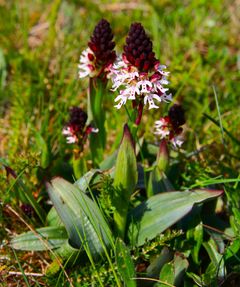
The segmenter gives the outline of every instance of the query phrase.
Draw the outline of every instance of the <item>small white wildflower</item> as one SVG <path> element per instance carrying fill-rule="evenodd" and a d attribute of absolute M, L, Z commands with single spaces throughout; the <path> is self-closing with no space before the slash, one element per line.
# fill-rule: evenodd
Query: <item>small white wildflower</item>
<path fill-rule="evenodd" d="M 182 146 L 180 145 L 182 145 L 184 141 L 181 135 L 179 135 L 174 137 L 170 140 L 172 144 L 175 148 L 180 147 Z"/>
<path fill-rule="evenodd" d="M 164 76 L 168 76 L 170 72 L 164 71 L 163 70 L 167 68 L 165 65 L 159 65 L 157 68 L 157 70 L 160 74 Z"/>
<path fill-rule="evenodd" d="M 164 119 L 166 118 L 161 118 L 160 120 L 156 121 L 155 122 L 155 130 L 154 134 L 159 135 L 160 137 L 160 139 L 166 138 L 168 135 L 169 137 L 170 131 L 168 127 L 168 122 Z"/>
<path fill-rule="evenodd" d="M 62 132 L 63 135 L 66 136 L 66 140 L 68 144 L 77 143 L 78 140 L 75 134 L 71 131 L 70 127 L 65 127 Z"/>
<path fill-rule="evenodd" d="M 152 84 L 149 80 L 142 80 L 138 82 L 136 86 L 141 90 L 141 93 L 149 93 L 153 85 Z"/>
<path fill-rule="evenodd" d="M 113 107 L 116 107 L 118 109 L 119 109 L 123 106 L 121 105 L 125 105 L 128 98 L 127 96 L 122 93 L 119 93 L 121 94 L 117 96 L 114 101 L 116 102 L 120 101 L 119 102 L 118 104 Z"/>
<path fill-rule="evenodd" d="M 96 76 L 98 71 L 96 69 L 96 61 L 95 56 L 93 52 L 90 48 L 87 48 L 87 49 L 83 51 L 80 57 L 78 68 L 79 68 L 79 78 L 83 78 L 89 76 L 89 77 L 93 77 Z"/>
<path fill-rule="evenodd" d="M 156 94 L 147 94 L 144 98 L 144 104 L 145 106 L 148 102 L 149 106 L 149 109 L 155 108 L 159 108 L 158 107 L 154 102 L 154 99 L 158 101 L 159 102 L 161 102 L 161 97 Z"/>

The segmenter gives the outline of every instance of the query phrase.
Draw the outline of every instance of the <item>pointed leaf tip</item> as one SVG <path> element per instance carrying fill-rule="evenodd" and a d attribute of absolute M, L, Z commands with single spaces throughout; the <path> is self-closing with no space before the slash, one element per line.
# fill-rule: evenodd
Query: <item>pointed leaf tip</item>
<path fill-rule="evenodd" d="M 132 210 L 129 214 L 128 223 L 129 221 L 128 234 L 128 238 L 132 245 L 136 244 L 139 246 L 143 245 L 146 239 L 150 240 L 152 239 L 174 224 L 182 218 L 191 211 L 194 205 L 210 200 L 222 195 L 223 191 L 221 190 L 198 189 L 191 191 L 175 191 L 163 193 L 158 194 L 150 197 L 147 201 L 143 202 Z"/>
<path fill-rule="evenodd" d="M 168 165 L 169 161 L 169 153 L 167 143 L 168 142 L 164 139 L 163 139 L 160 144 L 158 153 L 157 158 L 157 166 L 160 172 L 161 171 L 165 171 Z"/>
<path fill-rule="evenodd" d="M 201 190 L 199 191 L 203 190 L 202 191 L 211 193 L 211 194 L 216 196 L 220 196 L 224 194 L 224 190 L 220 190 L 210 189 L 203 188 L 205 189 L 195 189 L 191 191 L 195 192 L 193 191 L 198 191 Z"/>
<path fill-rule="evenodd" d="M 131 142 L 133 148 L 135 149 L 135 143 L 129 128 L 128 124 L 125 124 L 124 126 L 123 133 L 122 143 L 124 139 L 126 139 Z"/>

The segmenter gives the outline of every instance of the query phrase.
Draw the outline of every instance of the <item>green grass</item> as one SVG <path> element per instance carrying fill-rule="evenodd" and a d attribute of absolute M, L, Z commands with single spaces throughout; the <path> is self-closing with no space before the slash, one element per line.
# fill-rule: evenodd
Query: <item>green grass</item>
<path fill-rule="evenodd" d="M 239 185 L 240 134 L 239 130 L 240 122 L 239 109 L 240 105 L 239 66 L 239 18 L 237 14 L 238 1 L 203 0 L 183 1 L 135 1 L 131 2 L 113 1 L 83 1 L 79 0 L 65 1 L 28 0 L 14 1 L 1 0 L 0 5 L 0 159 L 0 240 L 8 240 L 15 232 L 20 233 L 27 229 L 25 225 L 16 226 L 17 219 L 4 208 L 8 203 L 24 217 L 19 206 L 24 200 L 22 185 L 36 198 L 36 205 L 48 211 L 49 207 L 45 203 L 47 196 L 44 182 L 58 175 L 72 181 L 72 173 L 69 163 L 72 151 L 62 135 L 62 129 L 67 119 L 69 106 L 77 105 L 87 109 L 87 80 L 78 79 L 78 61 L 81 51 L 85 49 L 95 25 L 102 18 L 106 18 L 111 24 L 114 33 L 118 52 L 122 50 L 129 27 L 132 22 L 141 22 L 153 41 L 154 50 L 161 63 L 167 65 L 170 72 L 170 89 L 174 97 L 174 102 L 181 102 L 185 110 L 187 120 L 184 145 L 180 154 L 172 153 L 172 175 L 174 187 L 178 190 L 192 187 L 213 186 L 219 189 L 224 188 L 225 193 L 220 214 L 233 228 L 235 237 L 240 234 L 240 214 L 238 210 L 240 206 Z M 13 280 L 8 271 L 19 270 L 24 274 L 31 272 L 41 272 L 51 261 L 48 255 L 35 255 L 32 260 L 41 261 L 35 268 L 29 259 L 25 260 L 22 253 L 16 256 L 7 248 L 0 252 L 0 261 L 4 263 L 0 270 L 6 280 Z M 120 111 L 113 108 L 114 95 L 108 95 L 108 102 L 105 108 L 107 121 L 108 142 L 106 154 L 111 154 L 118 146 L 123 125 L 127 118 L 124 108 Z M 100 275 L 106 286 L 114 286 L 114 278 L 106 276 L 104 272 L 111 268 L 105 263 L 97 265 L 99 275 L 92 269 L 68 271 L 76 286 L 89 286 L 86 277 L 94 281 Z M 143 116 L 145 136 L 151 143 L 155 141 L 152 131 L 154 121 L 167 111 L 168 105 L 158 110 L 151 110 L 148 116 Z M 8 166 L 18 175 L 18 180 L 6 172 L 4 165 Z M 29 279 L 25 275 L 14 278 L 15 282 L 23 282 Z M 238 257 L 231 272 L 240 272 Z M 31 223 L 36 227 L 42 226 L 40 220 L 34 217 Z M 54 277 L 48 280 L 54 287 Z M 62 284 L 68 282 L 64 276 Z"/>

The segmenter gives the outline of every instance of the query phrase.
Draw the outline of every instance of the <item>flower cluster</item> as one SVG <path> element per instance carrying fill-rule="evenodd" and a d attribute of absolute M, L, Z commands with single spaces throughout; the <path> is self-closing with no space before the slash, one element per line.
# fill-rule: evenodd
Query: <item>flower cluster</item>
<path fill-rule="evenodd" d="M 182 145 L 183 141 L 182 132 L 183 130 L 181 126 L 185 124 L 185 122 L 184 111 L 180 105 L 175 104 L 169 109 L 168 116 L 163 117 L 159 120 L 155 122 L 155 134 L 160 136 L 161 139 L 166 139 L 172 143 L 174 147 L 179 147 Z"/>
<path fill-rule="evenodd" d="M 114 49 L 115 45 L 111 28 L 109 23 L 103 19 L 97 24 L 95 28 L 87 49 L 83 52 L 80 58 L 79 73 L 80 78 L 85 76 L 94 77 L 106 77 L 112 81 L 112 91 L 119 91 L 115 99 L 115 107 L 119 109 L 131 100 L 133 110 L 135 110 L 134 119 L 136 126 L 140 124 L 145 106 L 149 109 L 155 109 L 159 108 L 159 103 L 172 101 L 172 94 L 168 93 L 168 88 L 165 86 L 169 84 L 167 78 L 169 74 L 165 65 L 160 64 L 153 51 L 153 45 L 151 40 L 140 23 L 133 23 L 130 28 L 122 54 L 117 58 Z M 183 109 L 178 105 L 173 105 L 169 110 L 168 115 L 155 122 L 155 134 L 160 136 L 161 139 L 165 139 L 170 142 L 176 147 L 181 146 L 183 139 L 181 135 L 182 131 L 181 127 L 185 122 Z M 68 136 L 68 143 L 79 142 L 79 132 L 73 132 L 73 128 L 67 127 L 63 133 Z"/>
<path fill-rule="evenodd" d="M 115 91 L 119 89 L 120 91 L 119 95 L 115 98 L 115 102 L 119 102 L 114 106 L 119 109 L 126 104 L 127 100 L 135 101 L 135 106 L 141 104 L 149 106 L 149 109 L 158 108 L 158 105 L 154 102 L 160 102 L 164 101 L 169 102 L 172 98 L 171 94 L 166 94 L 168 88 L 163 87 L 169 83 L 166 78 L 170 72 L 165 71 L 166 66 L 160 64 L 152 50 L 152 44 L 143 27 L 140 23 L 132 23 L 124 48 L 124 52 L 121 57 L 119 57 L 110 69 L 109 77 L 113 83 L 112 90 Z"/>
<path fill-rule="evenodd" d="M 70 118 L 66 125 L 65 126 L 62 132 L 65 137 L 66 135 L 67 143 L 71 144 L 74 143 L 78 144 L 81 149 L 82 149 L 84 144 L 86 141 L 88 134 L 98 132 L 98 129 L 93 128 L 91 125 L 86 126 L 87 119 L 87 115 L 81 108 L 77 107 L 72 107 L 70 110 Z"/>
<path fill-rule="evenodd" d="M 87 76 L 92 77 L 98 77 L 107 72 L 112 64 L 116 58 L 116 54 L 114 50 L 115 44 L 112 40 L 113 38 L 113 34 L 110 25 L 108 21 L 103 18 L 96 26 L 90 40 L 88 44 L 88 48 L 82 52 L 80 57 L 79 72 L 79 77 L 82 78 Z"/>

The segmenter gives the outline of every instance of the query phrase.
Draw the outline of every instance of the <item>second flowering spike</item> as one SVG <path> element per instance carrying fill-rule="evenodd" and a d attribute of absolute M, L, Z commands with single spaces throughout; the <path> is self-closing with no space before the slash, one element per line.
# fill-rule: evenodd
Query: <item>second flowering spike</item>
<path fill-rule="evenodd" d="M 90 125 L 86 126 L 87 119 L 87 115 L 81 108 L 77 107 L 71 107 L 69 113 L 69 120 L 65 126 L 62 132 L 66 137 L 67 141 L 67 143 L 72 144 L 77 144 L 80 150 L 82 150 L 83 146 L 87 139 L 88 134 L 98 132 L 98 130 L 94 128 Z"/>
<path fill-rule="evenodd" d="M 113 34 L 110 25 L 108 21 L 104 19 L 102 19 L 96 26 L 94 30 L 92 37 L 91 35 L 91 40 L 88 44 L 89 48 L 93 51 L 94 55 L 95 55 L 97 64 L 101 65 L 105 65 L 108 63 L 113 63 L 116 58 L 116 54 L 114 50 L 113 50 L 115 46 L 115 42 L 113 42 Z"/>
<path fill-rule="evenodd" d="M 72 107 L 69 112 L 69 120 L 63 130 L 63 134 L 65 135 L 67 139 L 67 143 L 72 144 L 70 143 L 75 143 L 79 144 L 79 142 L 83 139 L 85 126 L 87 119 L 87 114 L 80 108 L 76 107 Z"/>
<path fill-rule="evenodd" d="M 181 135 L 183 130 L 181 126 L 185 124 L 185 119 L 184 112 L 183 108 L 179 105 L 175 104 L 169 109 L 168 116 L 163 117 L 159 120 L 155 122 L 155 134 L 160 136 L 160 139 L 165 139 L 173 144 L 174 147 L 179 147 L 181 146 L 183 142 L 183 138 Z"/>
<path fill-rule="evenodd" d="M 92 77 L 99 77 L 101 76 L 105 77 L 109 69 L 115 60 L 116 58 L 116 54 L 114 50 L 115 44 L 113 40 L 113 34 L 110 25 L 108 21 L 102 18 L 95 27 L 94 31 L 88 44 L 88 48 L 82 52 L 82 55 L 80 56 L 79 73 L 79 77 L 82 78 L 87 76 Z"/>

